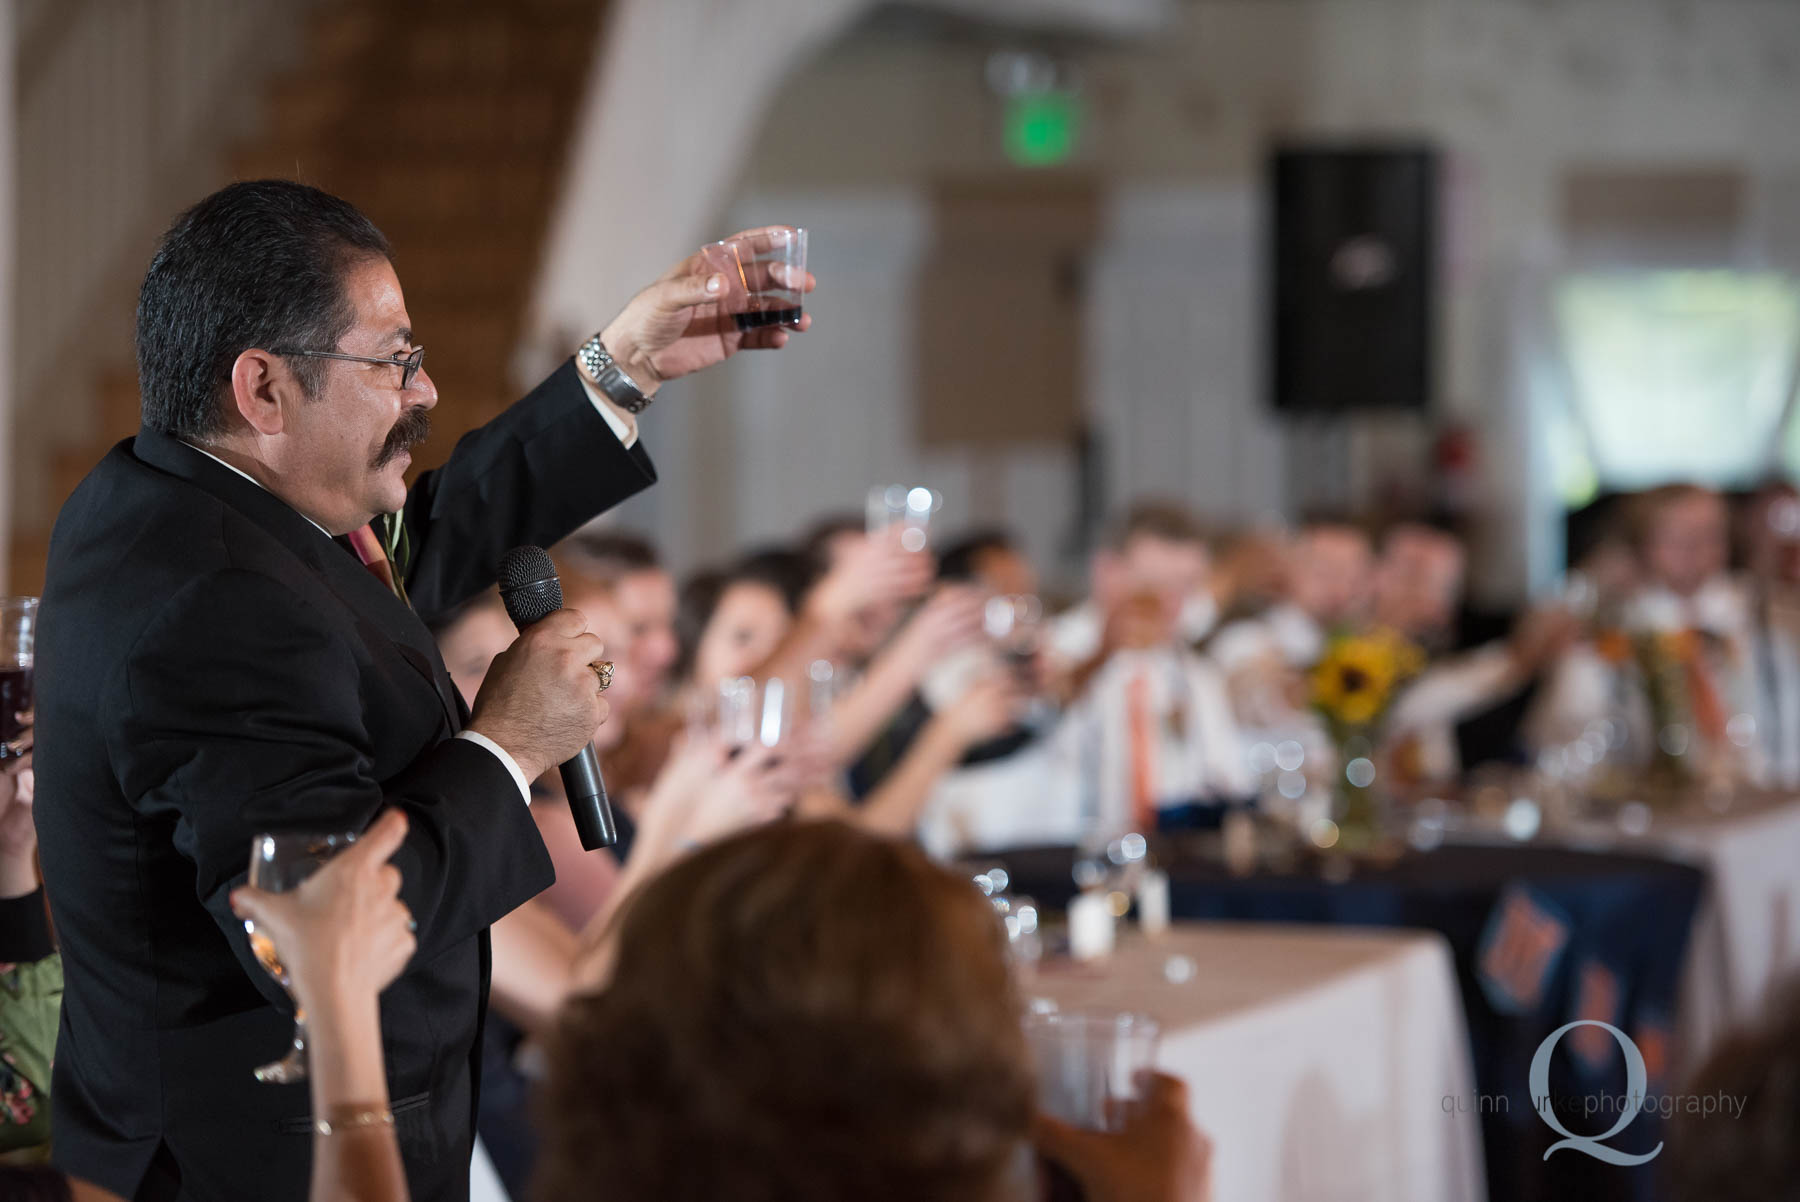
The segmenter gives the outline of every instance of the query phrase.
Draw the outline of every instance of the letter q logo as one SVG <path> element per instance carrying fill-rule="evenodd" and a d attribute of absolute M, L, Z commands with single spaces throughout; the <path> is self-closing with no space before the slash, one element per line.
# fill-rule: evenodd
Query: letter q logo
<path fill-rule="evenodd" d="M 1633 1155 L 1608 1146 L 1603 1142 L 1619 1134 L 1635 1119 L 1642 1107 L 1647 1078 L 1645 1062 L 1635 1042 L 1620 1029 L 1603 1021 L 1583 1019 L 1568 1023 L 1554 1031 L 1542 1042 L 1534 1055 L 1529 1072 L 1529 1086 L 1532 1098 L 1541 1118 L 1564 1138 L 1547 1149 L 1543 1159 L 1564 1148 L 1576 1150 L 1616 1167 L 1641 1165 L 1656 1157 L 1663 1148 L 1662 1141 L 1647 1154 Z M 1549 1064 L 1554 1047 L 1567 1032 L 1582 1026 L 1600 1027 L 1611 1033 L 1624 1053 L 1627 1069 L 1626 1103 L 1612 1129 L 1596 1136 L 1577 1135 L 1562 1125 L 1550 1101 Z"/>

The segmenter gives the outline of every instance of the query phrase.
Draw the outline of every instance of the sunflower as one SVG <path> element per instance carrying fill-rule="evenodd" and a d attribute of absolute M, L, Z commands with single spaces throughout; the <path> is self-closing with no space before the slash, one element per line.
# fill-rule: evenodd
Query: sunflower
<path fill-rule="evenodd" d="M 1337 727 L 1366 727 L 1377 721 L 1389 705 L 1398 685 L 1421 669 L 1424 659 L 1417 647 L 1391 631 L 1381 630 L 1334 639 L 1312 673 L 1312 704 Z"/>

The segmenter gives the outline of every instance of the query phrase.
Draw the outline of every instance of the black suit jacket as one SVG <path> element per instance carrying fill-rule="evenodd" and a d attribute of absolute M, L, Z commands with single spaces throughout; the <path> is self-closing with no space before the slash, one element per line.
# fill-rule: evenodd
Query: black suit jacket
<path fill-rule="evenodd" d="M 240 1202 L 305 1198 L 311 1147 L 307 1086 L 257 1084 L 251 1069 L 284 1051 L 293 1004 L 254 961 L 226 896 L 245 876 L 252 834 L 270 830 L 360 829 L 384 806 L 403 807 L 412 826 L 399 856 L 404 898 L 419 923 L 417 956 L 381 1001 L 388 1079 L 413 1198 L 431 1201 L 466 1197 L 490 923 L 552 883 L 552 866 L 514 781 L 491 752 L 454 736 L 466 716 L 424 623 L 492 584 L 503 551 L 526 541 L 547 545 L 655 479 L 646 455 L 620 445 L 567 365 L 499 419 L 461 440 L 446 465 L 414 486 L 404 512 L 412 547 L 409 611 L 339 543 L 271 494 L 175 439 L 149 431 L 116 446 L 63 507 L 53 535 L 37 645 L 37 815 L 43 867 L 64 956 L 66 990 L 53 1087 L 55 1157 L 60 1167 L 128 1197 Z"/>

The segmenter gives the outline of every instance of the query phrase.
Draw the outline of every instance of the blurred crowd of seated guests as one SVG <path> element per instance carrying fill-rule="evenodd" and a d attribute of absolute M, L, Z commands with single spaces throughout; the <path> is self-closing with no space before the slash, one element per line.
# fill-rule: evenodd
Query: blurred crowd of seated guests
<path fill-rule="evenodd" d="M 860 519 L 835 519 L 677 582 L 649 543 L 623 532 L 582 533 L 555 550 L 570 605 L 582 609 L 616 664 L 609 720 L 595 736 L 624 832 L 615 856 L 584 855 L 562 805 L 535 807 L 559 877 L 539 908 L 572 933 L 604 919 L 623 888 L 692 843 L 778 812 L 843 819 L 874 833 L 915 838 L 940 859 L 1011 846 L 1083 843 L 1135 829 L 1202 824 L 1269 791 L 1271 748 L 1297 742 L 1310 777 L 1343 770 L 1312 696 L 1311 673 L 1335 638 L 1386 631 L 1418 650 L 1421 668 L 1401 685 L 1378 727 L 1381 786 L 1401 795 L 1454 789 L 1470 768 L 1493 759 L 1528 765 L 1584 747 L 1616 766 L 1644 767 L 1673 737 L 1645 682 L 1660 669 L 1640 651 L 1659 647 L 1679 674 L 1689 761 L 1744 785 L 1797 787 L 1800 772 L 1800 495 L 1782 483 L 1733 500 L 1697 486 L 1674 485 L 1615 500 L 1556 597 L 1499 620 L 1474 616 L 1465 601 L 1466 550 L 1460 537 L 1441 527 L 1405 521 L 1378 531 L 1338 517 L 1214 538 L 1179 504 L 1141 502 L 1110 527 L 1090 559 L 1085 598 L 1056 607 L 1018 537 L 1001 528 L 979 529 L 908 551 L 897 528 L 868 533 Z M 514 633 L 492 594 L 476 599 L 438 632 L 449 668 L 469 696 Z M 695 802 L 692 782 L 716 775 L 737 791 Z M 554 775 L 534 788 L 557 801 Z"/>

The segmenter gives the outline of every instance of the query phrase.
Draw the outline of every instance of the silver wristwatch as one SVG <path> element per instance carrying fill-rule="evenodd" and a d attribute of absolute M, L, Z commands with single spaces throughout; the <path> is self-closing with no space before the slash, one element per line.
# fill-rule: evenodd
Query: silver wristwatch
<path fill-rule="evenodd" d="M 649 406 L 651 400 L 613 358 L 602 343 L 600 335 L 596 334 L 584 343 L 576 353 L 577 361 L 607 398 L 624 410 L 634 415 L 640 413 Z"/>

